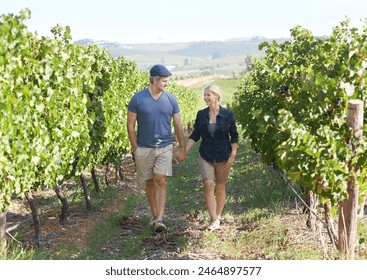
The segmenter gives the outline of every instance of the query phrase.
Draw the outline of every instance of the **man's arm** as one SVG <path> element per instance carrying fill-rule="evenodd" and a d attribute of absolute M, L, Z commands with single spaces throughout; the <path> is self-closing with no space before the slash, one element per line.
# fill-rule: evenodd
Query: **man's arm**
<path fill-rule="evenodd" d="M 177 161 L 180 162 L 184 160 L 186 156 L 186 150 L 184 140 L 184 133 L 182 123 L 181 114 L 179 113 L 177 113 L 173 115 L 174 126 L 176 137 L 178 141 L 180 147 L 180 151 L 176 158 Z"/>
<path fill-rule="evenodd" d="M 135 129 L 135 125 L 137 120 L 137 113 L 134 113 L 130 111 L 128 111 L 127 118 L 127 127 L 128 137 L 132 148 L 132 152 L 134 152 L 137 148 L 138 146 L 137 141 L 137 137 Z"/>

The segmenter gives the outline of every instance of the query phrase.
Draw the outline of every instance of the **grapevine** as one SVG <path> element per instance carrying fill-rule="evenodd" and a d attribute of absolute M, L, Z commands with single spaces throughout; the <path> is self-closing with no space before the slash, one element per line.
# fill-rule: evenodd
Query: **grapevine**
<path fill-rule="evenodd" d="M 253 148 L 262 155 L 263 160 L 269 164 L 274 163 L 286 172 L 288 178 L 319 195 L 323 203 L 330 202 L 335 206 L 346 198 L 348 182 L 358 166 L 361 173 L 355 178 L 360 187 L 361 200 L 366 194 L 366 154 L 366 132 L 358 143 L 346 125 L 347 105 L 349 100 L 354 99 L 366 100 L 365 85 L 367 77 L 366 71 L 367 65 L 367 28 L 365 24 L 362 31 L 350 27 L 348 19 L 333 29 L 332 36 L 325 38 L 319 38 L 312 35 L 311 31 L 298 26 L 291 30 L 291 39 L 283 42 L 263 43 L 259 48 L 266 48 L 265 57 L 254 62 L 251 72 L 243 81 L 235 96 L 233 107 L 238 121 L 244 128 L 244 136 L 251 139 Z"/>

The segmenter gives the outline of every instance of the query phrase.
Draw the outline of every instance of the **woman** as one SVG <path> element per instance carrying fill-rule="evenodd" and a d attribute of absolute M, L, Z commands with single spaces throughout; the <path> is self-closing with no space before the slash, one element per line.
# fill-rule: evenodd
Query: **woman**
<path fill-rule="evenodd" d="M 220 88 L 216 85 L 209 85 L 204 88 L 204 99 L 208 107 L 202 110 L 198 111 L 194 126 L 194 130 L 190 136 L 186 144 L 186 154 L 196 141 L 202 138 L 199 151 L 199 165 L 204 187 L 206 204 L 210 218 L 210 222 L 208 229 L 212 231 L 220 228 L 220 218 L 226 202 L 226 195 L 225 186 L 228 180 L 229 171 L 234 162 L 238 145 L 238 133 L 233 112 L 219 105 L 222 94 Z"/>

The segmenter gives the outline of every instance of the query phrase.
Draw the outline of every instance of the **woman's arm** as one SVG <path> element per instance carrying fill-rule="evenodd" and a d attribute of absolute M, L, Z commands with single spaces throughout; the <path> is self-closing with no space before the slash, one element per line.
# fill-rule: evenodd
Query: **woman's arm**
<path fill-rule="evenodd" d="M 186 153 L 188 153 L 188 152 L 195 143 L 196 143 L 193 139 L 189 138 L 186 143 Z"/>
<path fill-rule="evenodd" d="M 229 167 L 228 168 L 232 166 L 235 160 L 236 152 L 237 154 L 238 143 L 232 143 L 232 151 L 229 158 L 228 159 L 225 165 L 224 166 L 225 168 Z"/>

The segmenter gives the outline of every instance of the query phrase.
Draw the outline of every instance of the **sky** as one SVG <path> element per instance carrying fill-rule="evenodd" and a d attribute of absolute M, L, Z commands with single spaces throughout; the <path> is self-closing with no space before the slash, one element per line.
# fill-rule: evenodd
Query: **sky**
<path fill-rule="evenodd" d="M 186 42 L 208 40 L 223 40 L 256 36 L 262 36 L 268 38 L 290 37 L 290 30 L 297 25 L 310 29 L 315 36 L 330 35 L 334 27 L 347 18 L 351 19 L 351 25 L 357 27 L 362 25 L 362 20 L 367 18 L 367 0 L 201 0 L 0 0 L 0 15 L 9 13 L 18 14 L 20 10 L 28 7 L 31 11 L 31 19 L 25 23 L 31 32 L 37 31 L 40 36 L 51 36 L 50 29 L 58 24 L 62 26 L 70 26 L 73 40 L 87 39 L 104 40 L 128 44 L 139 43 L 157 43 Z"/>

